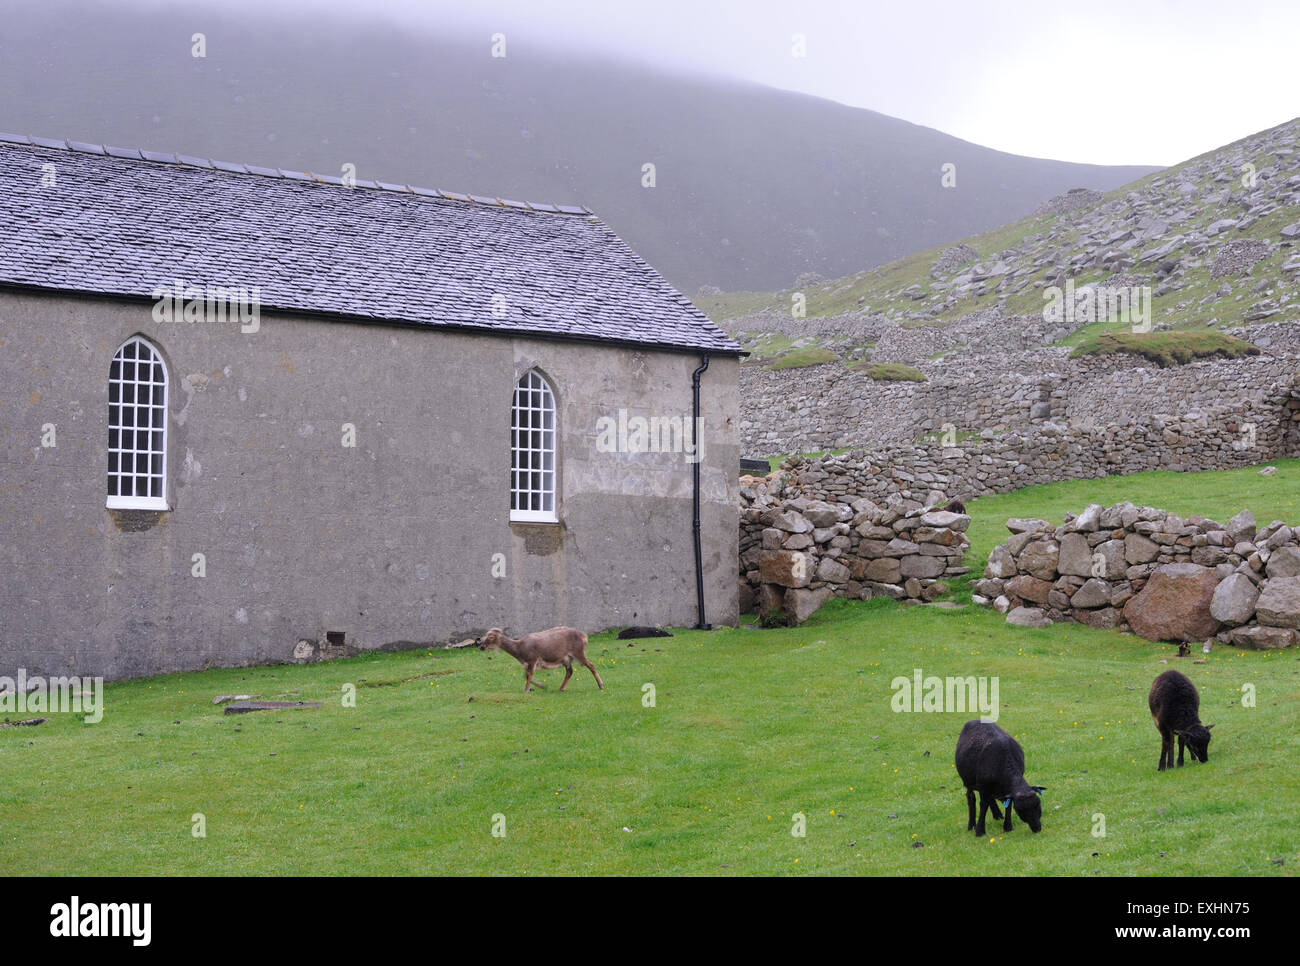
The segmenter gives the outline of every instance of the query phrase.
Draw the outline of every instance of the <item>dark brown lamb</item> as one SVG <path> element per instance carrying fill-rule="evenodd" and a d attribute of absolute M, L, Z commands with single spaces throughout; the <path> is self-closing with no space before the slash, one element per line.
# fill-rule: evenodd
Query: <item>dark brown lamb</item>
<path fill-rule="evenodd" d="M 991 808 L 995 819 L 1002 819 L 999 801 L 1006 812 L 1003 830 L 1009 832 L 1012 828 L 1011 813 L 1013 809 L 1036 834 L 1041 828 L 1041 793 L 1046 789 L 1042 786 L 1030 786 L 1024 779 L 1025 758 L 1023 750 L 1011 735 L 994 723 L 979 721 L 968 721 L 963 728 L 956 747 L 956 768 L 965 787 L 968 806 L 968 830 L 973 828 L 977 837 L 985 835 L 985 816 Z M 980 797 L 979 817 L 976 821 L 975 796 L 977 790 Z"/>
<path fill-rule="evenodd" d="M 1162 740 L 1162 747 L 1158 772 L 1174 765 L 1173 743 L 1175 735 L 1178 739 L 1177 766 L 1184 765 L 1184 747 L 1191 750 L 1194 761 L 1207 762 L 1211 725 L 1202 725 L 1199 719 L 1199 693 L 1192 681 L 1179 671 L 1171 669 L 1160 674 L 1154 681 L 1149 693 L 1149 708 Z"/>

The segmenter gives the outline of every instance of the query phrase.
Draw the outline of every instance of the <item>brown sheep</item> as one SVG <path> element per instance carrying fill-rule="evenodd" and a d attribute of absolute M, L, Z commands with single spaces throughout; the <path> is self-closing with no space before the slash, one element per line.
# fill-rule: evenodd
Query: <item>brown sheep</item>
<path fill-rule="evenodd" d="M 564 690 L 573 672 L 572 665 L 575 661 L 591 671 L 602 691 L 604 682 L 586 655 L 587 634 L 572 628 L 562 626 L 528 634 L 518 640 L 508 637 L 501 628 L 492 628 L 482 638 L 479 645 L 481 650 L 500 649 L 511 655 L 523 665 L 525 672 L 524 692 L 528 693 L 532 686 L 545 687 L 532 679 L 536 668 L 566 668 L 566 674 L 559 690 Z"/>

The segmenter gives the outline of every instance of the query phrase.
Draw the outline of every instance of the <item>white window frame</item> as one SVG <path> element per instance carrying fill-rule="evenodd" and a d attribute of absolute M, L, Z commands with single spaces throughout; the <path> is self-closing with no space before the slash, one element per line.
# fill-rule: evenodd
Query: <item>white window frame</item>
<path fill-rule="evenodd" d="M 510 522 L 533 523 L 558 523 L 558 418 L 554 393 L 547 379 L 535 369 L 530 369 L 517 382 L 513 393 L 511 411 L 511 473 Z M 520 487 L 520 474 L 528 474 L 527 486 Z M 521 447 L 520 433 L 527 433 L 529 437 Z M 534 482 L 533 475 L 541 477 Z"/>
<path fill-rule="evenodd" d="M 108 470 L 106 474 L 106 484 L 115 480 L 118 493 L 108 492 L 106 506 L 111 509 L 168 510 L 167 495 L 168 402 L 169 378 L 166 364 L 156 347 L 142 336 L 133 336 L 117 348 L 110 368 L 108 430 Z M 150 435 L 161 430 L 161 451 L 155 451 L 150 440 L 148 449 L 136 450 L 134 436 L 129 450 L 122 447 L 122 406 L 125 387 L 131 387 L 133 416 L 130 430 L 134 433 L 140 429 L 136 417 L 140 410 L 137 391 L 141 385 L 161 388 L 161 406 L 157 401 L 157 393 L 150 392 L 150 424 L 146 430 Z M 135 456 L 143 452 L 149 459 L 149 472 L 138 473 L 133 465 L 129 473 L 121 471 L 121 459 L 125 452 Z M 156 364 L 162 375 L 161 384 L 153 381 L 153 371 L 147 381 L 140 380 L 140 356 L 145 353 L 148 357 L 146 361 L 151 371 Z M 138 481 L 157 477 L 157 495 L 143 496 L 135 495 Z M 136 367 L 133 380 L 126 380 L 122 374 L 122 368 L 133 360 Z M 132 496 L 120 495 L 122 478 L 132 479 Z M 160 457 L 160 474 L 151 472 L 155 453 Z M 124 359 L 125 349 L 134 344 L 135 360 Z M 118 367 L 119 377 L 113 379 L 113 366 Z M 117 387 L 117 401 L 113 400 L 113 386 Z M 113 446 L 115 429 L 117 433 L 117 446 Z M 153 425 L 154 418 L 160 418 L 160 425 Z"/>

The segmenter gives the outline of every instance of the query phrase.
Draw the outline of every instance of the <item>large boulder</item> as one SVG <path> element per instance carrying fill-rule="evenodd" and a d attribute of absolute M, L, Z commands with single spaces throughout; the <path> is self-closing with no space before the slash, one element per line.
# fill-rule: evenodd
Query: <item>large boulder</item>
<path fill-rule="evenodd" d="M 898 558 L 878 558 L 867 563 L 863 576 L 866 580 L 892 584 L 901 582 L 901 566 Z"/>
<path fill-rule="evenodd" d="M 1014 577 L 1017 572 L 1016 562 L 1010 551 L 1004 546 L 1000 545 L 995 547 L 990 553 L 985 571 L 985 577 L 992 578 L 1005 578 Z"/>
<path fill-rule="evenodd" d="M 1046 604 L 1053 587 L 1052 583 L 1029 575 L 1020 575 L 1006 582 L 1005 587 L 1005 593 L 1020 599 L 1040 604 Z"/>
<path fill-rule="evenodd" d="M 1300 576 L 1300 548 L 1293 546 L 1282 546 L 1272 552 L 1265 567 L 1266 574 L 1269 578 L 1290 577 Z"/>
<path fill-rule="evenodd" d="M 1054 540 L 1049 538 L 1033 541 L 1025 547 L 1018 560 L 1019 571 L 1049 581 L 1056 579 L 1060 548 Z"/>
<path fill-rule="evenodd" d="M 830 583 L 847 583 L 851 577 L 850 569 L 832 557 L 823 557 L 817 567 L 816 576 L 817 580 Z"/>
<path fill-rule="evenodd" d="M 1268 579 L 1255 605 L 1255 615 L 1258 623 L 1275 627 L 1300 628 L 1300 576 Z"/>
<path fill-rule="evenodd" d="M 1045 520 L 1034 518 L 1012 518 L 1007 520 L 1006 526 L 1012 534 L 1052 529 L 1052 526 Z"/>
<path fill-rule="evenodd" d="M 832 597 L 832 589 L 824 587 L 816 590 L 811 590 L 804 588 L 787 589 L 784 596 L 784 609 L 791 625 L 802 624 L 828 600 Z"/>
<path fill-rule="evenodd" d="M 968 515 L 941 510 L 932 510 L 921 516 L 920 522 L 924 527 L 943 528 L 959 531 L 965 531 L 969 526 L 971 519 Z"/>
<path fill-rule="evenodd" d="M 1125 558 L 1130 564 L 1135 565 L 1146 563 L 1154 560 L 1158 557 L 1160 548 L 1155 542 L 1140 534 L 1128 534 L 1125 538 Z"/>
<path fill-rule="evenodd" d="M 1073 530 L 1081 532 L 1096 532 L 1100 527 L 1101 516 L 1104 508 L 1097 504 L 1090 504 L 1085 509 L 1070 525 Z"/>
<path fill-rule="evenodd" d="M 1255 649 L 1277 649 L 1291 646 L 1297 642 L 1297 633 L 1294 629 L 1288 628 L 1255 625 L 1235 628 L 1228 632 L 1229 640 L 1236 646 Z"/>
<path fill-rule="evenodd" d="M 1091 576 L 1093 567 L 1092 552 L 1087 539 L 1082 533 L 1071 532 L 1063 535 L 1059 545 L 1059 559 L 1057 567 L 1059 573 L 1084 577 Z"/>
<path fill-rule="evenodd" d="M 943 560 L 935 556 L 911 555 L 902 558 L 900 564 L 901 572 L 904 577 L 931 578 L 938 577 L 944 572 L 945 564 Z"/>
<path fill-rule="evenodd" d="M 1113 539 L 1102 543 L 1093 549 L 1093 555 L 1091 576 L 1098 577 L 1108 580 L 1118 580 L 1123 578 L 1127 570 L 1124 542 L 1122 539 Z"/>
<path fill-rule="evenodd" d="M 1098 578 L 1090 578 L 1078 589 L 1070 600 L 1070 605 L 1076 608 L 1090 609 L 1103 607 L 1111 603 L 1111 588 L 1109 583 Z"/>
<path fill-rule="evenodd" d="M 801 515 L 794 511 L 787 510 L 774 515 L 771 527 L 791 533 L 807 533 L 813 529 L 813 525 Z"/>
<path fill-rule="evenodd" d="M 1115 629 L 1122 624 L 1121 612 L 1113 607 L 1105 607 L 1093 610 L 1079 610 L 1074 616 L 1082 623 L 1098 629 Z"/>
<path fill-rule="evenodd" d="M 765 584 L 775 584 L 788 588 L 804 587 L 809 584 L 813 570 L 813 557 L 802 552 L 781 550 L 783 551 L 764 551 L 760 559 L 760 581 Z"/>
<path fill-rule="evenodd" d="M 1257 531 L 1255 518 L 1249 510 L 1243 510 L 1227 522 L 1226 529 L 1234 544 L 1245 541 L 1253 543 Z"/>
<path fill-rule="evenodd" d="M 834 526 L 840 519 L 840 510 L 833 504 L 818 500 L 803 511 L 803 515 L 814 528 L 826 528 Z"/>
<path fill-rule="evenodd" d="M 1260 594 L 1259 590 L 1249 578 L 1240 573 L 1233 573 L 1219 583 L 1211 600 L 1210 613 L 1217 620 L 1226 625 L 1235 626 L 1248 623 L 1254 615 L 1257 600 Z"/>
<path fill-rule="evenodd" d="M 1176 563 L 1158 567 L 1141 591 L 1124 605 L 1123 616 L 1136 635 L 1151 640 L 1199 641 L 1214 636 L 1221 624 L 1210 612 L 1211 602 L 1218 584 L 1218 577 L 1214 570 L 1192 563 Z"/>

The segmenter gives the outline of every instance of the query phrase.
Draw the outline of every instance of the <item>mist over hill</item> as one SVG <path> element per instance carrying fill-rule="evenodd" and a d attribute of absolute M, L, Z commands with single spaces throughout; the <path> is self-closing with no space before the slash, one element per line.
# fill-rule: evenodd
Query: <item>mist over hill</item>
<path fill-rule="evenodd" d="M 490 36 L 428 36 L 387 26 L 268 15 L 262 21 L 209 10 L 141 9 L 127 5 L 59 2 L 11 8 L 0 26 L 0 130 L 137 147 L 338 175 L 345 163 L 355 164 L 357 176 L 525 200 L 586 204 L 673 282 L 688 293 L 705 284 L 729 290 L 775 290 L 789 285 L 802 272 L 841 276 L 1014 220 L 1070 187 L 1113 189 L 1155 169 L 1063 163 L 1006 154 L 871 111 L 745 82 L 662 72 L 647 66 L 536 48 L 522 35 L 509 36 L 506 57 L 492 57 Z M 192 57 L 192 34 L 205 36 L 206 57 Z M 941 187 L 942 168 L 955 164 L 956 187 Z M 654 164 L 655 187 L 643 187 L 645 164 Z"/>

